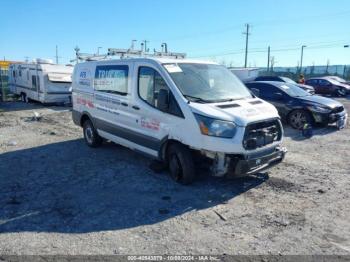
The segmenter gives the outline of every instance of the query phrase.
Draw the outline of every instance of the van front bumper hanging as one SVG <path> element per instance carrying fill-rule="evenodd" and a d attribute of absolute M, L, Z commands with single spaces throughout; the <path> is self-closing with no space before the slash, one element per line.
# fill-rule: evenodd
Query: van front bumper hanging
<path fill-rule="evenodd" d="M 282 162 L 287 152 L 287 149 L 283 147 L 276 147 L 274 151 L 266 155 L 254 157 L 247 156 L 243 159 L 239 157 L 231 157 L 228 168 L 227 177 L 239 177 L 246 176 L 263 171 L 264 170 L 278 164 Z"/>

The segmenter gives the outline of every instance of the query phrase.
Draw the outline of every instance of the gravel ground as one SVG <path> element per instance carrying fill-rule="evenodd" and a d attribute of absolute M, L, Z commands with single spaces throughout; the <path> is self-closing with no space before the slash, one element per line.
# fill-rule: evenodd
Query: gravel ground
<path fill-rule="evenodd" d="M 317 129 L 312 139 L 303 139 L 299 133 L 286 127 L 284 144 L 289 152 L 284 162 L 265 173 L 232 181 L 201 175 L 192 186 L 180 186 L 171 181 L 166 172 L 156 174 L 149 167 L 151 160 L 120 146 L 108 142 L 98 149 L 88 148 L 84 143 L 81 129 L 73 124 L 69 108 L 59 107 L 46 107 L 36 104 L 25 104 L 13 102 L 0 105 L 0 254 L 209 254 L 350 254 L 350 207 L 349 203 L 350 189 L 350 127 L 338 132 L 334 127 Z M 350 112 L 350 97 L 340 99 Z M 41 117 L 38 122 L 34 117 L 34 111 L 40 113 Z"/>

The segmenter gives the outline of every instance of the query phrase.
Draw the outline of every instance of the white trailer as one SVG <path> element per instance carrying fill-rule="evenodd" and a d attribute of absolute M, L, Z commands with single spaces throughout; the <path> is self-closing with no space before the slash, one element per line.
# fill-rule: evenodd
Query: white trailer
<path fill-rule="evenodd" d="M 235 68 L 231 67 L 229 68 L 228 68 L 231 72 L 235 74 L 243 83 L 255 80 L 256 77 L 258 77 L 260 68 Z"/>
<path fill-rule="evenodd" d="M 30 100 L 38 101 L 42 103 L 71 103 L 71 78 L 73 70 L 72 66 L 52 64 L 51 60 L 36 59 L 33 63 L 11 64 L 9 67 L 9 87 L 11 92 L 21 97 L 22 101 L 27 102 Z"/>

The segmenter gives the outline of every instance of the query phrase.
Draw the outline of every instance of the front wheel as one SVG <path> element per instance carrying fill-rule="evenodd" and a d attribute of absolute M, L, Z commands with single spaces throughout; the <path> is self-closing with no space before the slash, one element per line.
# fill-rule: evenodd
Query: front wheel
<path fill-rule="evenodd" d="M 168 150 L 168 159 L 170 175 L 173 180 L 179 183 L 184 185 L 191 184 L 195 178 L 195 169 L 193 159 L 190 150 L 186 147 L 180 144 L 172 144 Z"/>
<path fill-rule="evenodd" d="M 292 128 L 300 130 L 303 129 L 305 124 L 312 124 L 312 117 L 308 111 L 302 110 L 294 110 L 289 114 L 288 121 Z"/>
<path fill-rule="evenodd" d="M 88 146 L 93 147 L 97 147 L 101 145 L 102 143 L 102 138 L 99 136 L 92 123 L 90 120 L 86 120 L 83 125 L 83 132 L 85 141 Z"/>
<path fill-rule="evenodd" d="M 346 88 L 340 88 L 336 90 L 336 94 L 341 97 L 346 96 L 347 91 Z"/>

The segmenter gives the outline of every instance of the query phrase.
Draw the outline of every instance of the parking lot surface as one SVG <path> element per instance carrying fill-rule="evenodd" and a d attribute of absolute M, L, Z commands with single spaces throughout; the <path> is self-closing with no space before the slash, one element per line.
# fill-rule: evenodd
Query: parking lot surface
<path fill-rule="evenodd" d="M 66 107 L 46 107 L 39 104 L 27 104 L 13 102 L 0 105 L 0 254 L 234 254 L 350 254 L 350 126 L 338 132 L 334 126 L 314 129 L 314 137 L 305 140 L 299 131 L 285 127 L 284 145 L 289 151 L 283 163 L 264 173 L 235 180 L 229 180 L 210 177 L 200 170 L 197 182 L 189 186 L 182 186 L 173 182 L 166 172 L 156 173 L 149 168 L 151 160 L 118 145 L 107 143 L 95 150 L 84 145 L 81 129 L 72 123 L 70 109 Z M 338 99 L 350 112 L 350 97 Z"/>

